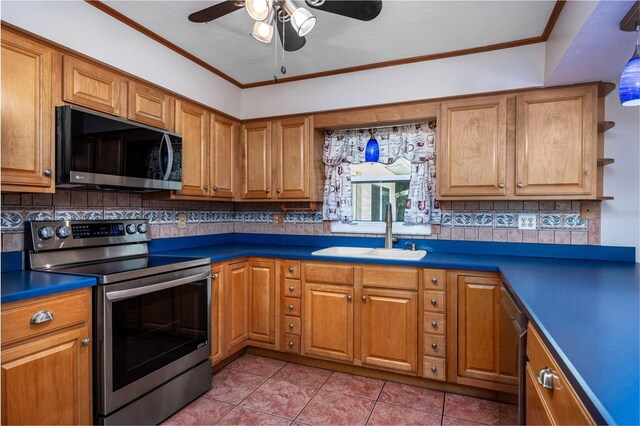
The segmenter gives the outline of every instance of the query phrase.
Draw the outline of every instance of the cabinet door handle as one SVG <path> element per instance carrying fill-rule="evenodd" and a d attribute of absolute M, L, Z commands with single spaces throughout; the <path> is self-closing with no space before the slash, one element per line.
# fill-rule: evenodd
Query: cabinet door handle
<path fill-rule="evenodd" d="M 290 292 L 293 292 L 294 291 L 294 287 L 293 286 L 289 286 L 288 288 Z"/>
<path fill-rule="evenodd" d="M 437 368 L 436 366 L 432 366 L 431 369 L 432 372 L 435 373 L 437 372 Z"/>
<path fill-rule="evenodd" d="M 280 188 L 277 188 L 276 192 L 279 194 L 282 192 Z"/>
<path fill-rule="evenodd" d="M 537 379 L 540 385 L 547 389 L 553 390 L 553 374 L 551 370 L 547 367 L 541 369 L 537 375 Z"/>
<path fill-rule="evenodd" d="M 292 305 L 288 305 L 288 309 L 292 311 L 294 308 L 294 306 Z"/>
<path fill-rule="evenodd" d="M 431 299 L 430 304 L 431 302 L 432 306 L 436 306 L 437 302 L 437 300 L 435 299 Z"/>
<path fill-rule="evenodd" d="M 502 189 L 503 188 L 505 188 L 505 184 L 502 182 L 501 181 L 498 185 L 498 187 Z"/>
<path fill-rule="evenodd" d="M 203 189 L 206 190 L 208 190 L 208 185 L 204 185 Z"/>
<path fill-rule="evenodd" d="M 294 324 L 292 323 L 291 323 L 287 326 L 291 329 L 295 328 L 294 327 Z"/>
<path fill-rule="evenodd" d="M 218 189 L 218 187 L 214 185 L 213 188 L 214 191 L 217 191 Z"/>
<path fill-rule="evenodd" d="M 293 267 L 289 267 L 288 270 L 291 274 L 292 273 L 294 272 L 294 268 Z"/>
<path fill-rule="evenodd" d="M 522 183 L 517 183 L 517 187 L 520 189 L 522 189 L 526 186 Z"/>
<path fill-rule="evenodd" d="M 431 282 L 435 284 L 439 281 L 438 280 L 436 277 L 432 277 L 431 281 L 433 281 Z"/>
<path fill-rule="evenodd" d="M 352 297 L 351 295 L 347 295 L 347 301 L 350 302 L 352 301 Z"/>
<path fill-rule="evenodd" d="M 51 169 L 45 169 L 43 172 L 44 176 L 49 177 L 51 177 L 53 173 Z"/>
<path fill-rule="evenodd" d="M 87 346 L 91 343 L 91 339 L 87 338 L 83 339 L 81 341 L 82 346 Z"/>
<path fill-rule="evenodd" d="M 288 341 L 288 345 L 291 349 L 294 345 L 294 342 L 290 341 L 289 343 Z"/>
<path fill-rule="evenodd" d="M 436 350 L 438 346 L 436 342 L 435 342 L 431 344 L 432 348 L 432 349 Z"/>
<path fill-rule="evenodd" d="M 217 274 L 213 274 L 211 277 L 212 281 L 215 281 L 217 278 Z"/>
<path fill-rule="evenodd" d="M 31 324 L 39 324 L 48 322 L 54 320 L 54 316 L 51 311 L 47 310 L 42 310 L 37 312 L 32 316 L 32 317 L 30 321 Z"/>
<path fill-rule="evenodd" d="M 366 296 L 362 296 L 361 298 L 362 302 L 365 302 L 366 304 L 367 298 Z"/>
<path fill-rule="evenodd" d="M 437 328 L 437 321 L 432 321 L 431 325 L 432 325 L 433 328 Z"/>
<path fill-rule="evenodd" d="M 270 190 L 269 189 L 265 189 L 265 190 L 266 193 L 270 193 Z"/>

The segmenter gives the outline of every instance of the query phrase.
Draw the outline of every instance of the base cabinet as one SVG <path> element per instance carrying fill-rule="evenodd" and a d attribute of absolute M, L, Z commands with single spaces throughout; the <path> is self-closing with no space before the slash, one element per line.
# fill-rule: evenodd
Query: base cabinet
<path fill-rule="evenodd" d="M 84 289 L 71 292 L 2 305 L 2 398 L 2 424 L 92 424 L 91 403 L 91 332 L 90 328 L 91 306 L 91 289 Z M 30 319 L 37 311 L 50 310 L 54 320 L 39 324 L 30 324 Z"/>
<path fill-rule="evenodd" d="M 230 355 L 245 347 L 249 334 L 249 269 L 247 262 L 233 263 L 227 267 L 224 299 L 221 309 L 223 313 L 225 326 L 224 334 L 225 344 L 225 354 Z"/>
<path fill-rule="evenodd" d="M 249 325 L 248 336 L 249 340 L 270 343 L 275 343 L 275 293 L 276 288 L 275 283 L 275 263 L 263 261 L 249 261 L 248 265 L 249 281 Z"/>
<path fill-rule="evenodd" d="M 361 307 L 361 334 L 362 364 L 409 372 L 417 372 L 417 347 L 418 335 L 417 308 L 418 304 L 416 291 L 373 289 L 366 288 L 362 290 Z"/>
<path fill-rule="evenodd" d="M 224 269 L 223 265 L 213 265 L 211 269 L 211 361 L 213 365 L 225 357 L 224 346 L 224 319 L 222 305 L 222 297 L 224 293 Z"/>

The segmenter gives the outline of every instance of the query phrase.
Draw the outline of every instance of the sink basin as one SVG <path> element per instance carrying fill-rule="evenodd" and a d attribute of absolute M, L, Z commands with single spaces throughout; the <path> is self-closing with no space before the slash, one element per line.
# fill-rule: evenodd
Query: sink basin
<path fill-rule="evenodd" d="M 312 255 L 332 257 L 342 257 L 361 258 L 380 259 L 399 260 L 414 261 L 422 259 L 427 253 L 425 250 L 420 250 L 412 251 L 395 248 L 390 249 L 378 248 L 352 247 L 345 247 L 335 246 L 312 252 Z"/>

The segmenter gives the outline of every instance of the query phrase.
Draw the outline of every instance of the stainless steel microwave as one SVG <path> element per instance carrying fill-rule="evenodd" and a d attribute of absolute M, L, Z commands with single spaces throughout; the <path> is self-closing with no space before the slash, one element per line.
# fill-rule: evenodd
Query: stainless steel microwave
<path fill-rule="evenodd" d="M 56 107 L 56 186 L 63 188 L 86 186 L 108 188 L 123 188 L 146 191 L 155 190 L 180 190 L 182 186 L 182 138 L 177 134 L 73 106 Z"/>

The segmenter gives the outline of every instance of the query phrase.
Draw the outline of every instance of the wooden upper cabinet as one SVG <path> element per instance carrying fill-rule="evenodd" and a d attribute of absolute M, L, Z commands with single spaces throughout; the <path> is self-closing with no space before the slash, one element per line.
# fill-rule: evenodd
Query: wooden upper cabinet
<path fill-rule="evenodd" d="M 234 196 L 234 161 L 235 157 L 234 152 L 238 129 L 238 123 L 232 121 L 211 113 L 211 125 L 210 129 L 211 141 L 209 156 L 210 179 L 209 188 L 209 194 L 216 197 L 231 198 Z"/>
<path fill-rule="evenodd" d="M 256 122 L 244 124 L 242 130 L 243 170 L 243 189 L 242 198 L 249 199 L 272 199 L 271 186 L 272 161 L 271 157 L 272 141 L 272 123 L 268 121 L 263 122 Z"/>
<path fill-rule="evenodd" d="M 275 263 L 262 261 L 250 261 L 248 265 L 249 271 L 249 284 L 250 288 L 249 293 L 249 339 L 269 343 L 275 343 Z"/>
<path fill-rule="evenodd" d="M 182 136 L 182 190 L 177 192 L 179 195 L 204 196 L 208 195 L 208 175 L 207 154 L 209 123 L 208 113 L 203 109 L 187 102 L 178 101 L 176 107 L 176 132 Z"/>
<path fill-rule="evenodd" d="M 417 319 L 418 303 L 416 291 L 378 289 L 374 288 L 366 288 L 361 291 L 364 299 L 360 301 L 362 322 L 361 335 L 362 360 L 363 364 L 408 372 L 417 372 L 418 332 L 418 323 Z"/>
<path fill-rule="evenodd" d="M 121 115 L 121 105 L 120 90 L 121 78 L 113 72 L 107 69 L 74 57 L 65 55 L 63 61 L 63 99 L 67 102 L 87 107 L 92 109 L 110 114 L 117 115 Z"/>
<path fill-rule="evenodd" d="M 540 91 L 517 95 L 516 150 L 516 195 L 586 195 L 595 191 L 597 119 L 597 88 L 592 86 Z"/>
<path fill-rule="evenodd" d="M 283 199 L 299 199 L 308 198 L 310 194 L 310 170 L 312 166 L 310 157 L 311 153 L 311 129 L 309 116 L 278 121 L 275 125 L 275 135 L 274 158 L 276 158 L 276 168 L 275 172 L 276 178 L 276 197 Z"/>
<path fill-rule="evenodd" d="M 437 140 L 438 158 L 437 166 L 438 182 L 437 190 L 439 196 L 470 196 L 505 195 L 507 184 L 506 166 L 507 158 L 506 142 L 507 136 L 507 101 L 505 96 L 498 96 L 445 102 L 440 105 L 438 129 L 439 133 Z"/>
<path fill-rule="evenodd" d="M 169 130 L 173 130 L 174 116 L 174 98 L 163 92 L 146 85 L 136 82 L 130 81 L 128 87 L 128 119 L 156 127 Z"/>
<path fill-rule="evenodd" d="M 1 161 L 1 175 L 2 191 L 54 192 L 53 162 L 54 142 L 53 134 L 54 112 L 51 97 L 52 86 L 51 71 L 52 51 L 47 47 L 2 29 L 1 42 Z"/>
<path fill-rule="evenodd" d="M 305 283 L 304 288 L 303 333 L 303 355 L 308 355 L 342 361 L 353 362 L 354 358 L 353 342 L 354 338 L 354 305 L 353 301 L 354 289 L 350 286 L 315 284 Z"/>

